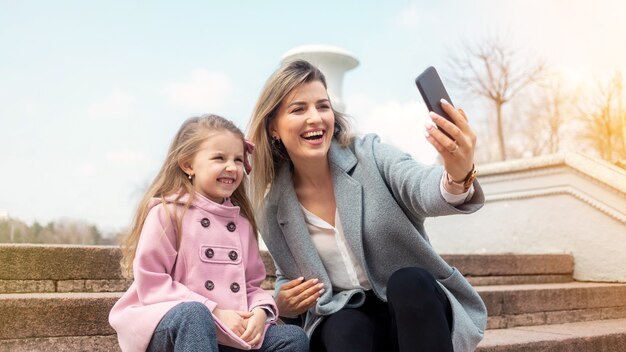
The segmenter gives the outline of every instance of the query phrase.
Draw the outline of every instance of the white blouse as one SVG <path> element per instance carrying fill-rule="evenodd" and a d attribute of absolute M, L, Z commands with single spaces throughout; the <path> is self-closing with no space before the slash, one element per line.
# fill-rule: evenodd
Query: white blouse
<path fill-rule="evenodd" d="M 305 221 L 313 242 L 329 276 L 334 290 L 346 290 L 356 288 L 361 288 L 367 290 L 372 289 L 364 269 L 347 244 L 339 216 L 338 210 L 335 211 L 335 227 L 329 224 L 305 208 L 301 205 L 305 215 Z"/>

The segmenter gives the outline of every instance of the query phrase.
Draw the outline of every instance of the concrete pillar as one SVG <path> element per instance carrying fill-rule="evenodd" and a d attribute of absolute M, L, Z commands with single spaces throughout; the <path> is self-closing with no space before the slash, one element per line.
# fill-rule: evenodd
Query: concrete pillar
<path fill-rule="evenodd" d="M 290 61 L 298 59 L 302 59 L 310 62 L 321 70 L 325 75 L 327 82 L 327 89 L 334 108 L 341 112 L 345 112 L 345 104 L 342 97 L 342 87 L 343 77 L 346 72 L 358 66 L 359 62 L 352 54 L 342 48 L 326 45 L 304 45 L 292 49 L 285 53 L 282 58 L 282 62 Z"/>

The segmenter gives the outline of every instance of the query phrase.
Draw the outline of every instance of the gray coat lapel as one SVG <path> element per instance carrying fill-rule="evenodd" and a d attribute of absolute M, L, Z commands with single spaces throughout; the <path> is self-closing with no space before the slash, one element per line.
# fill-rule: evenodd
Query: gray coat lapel
<path fill-rule="evenodd" d="M 357 159 L 349 148 L 343 148 L 333 141 L 329 153 L 329 157 L 334 188 L 336 204 L 346 240 L 360 262 L 364 265 L 364 255 L 361 232 L 362 230 L 362 185 L 350 176 L 349 172 L 357 165 Z"/>
<path fill-rule="evenodd" d="M 343 307 L 346 303 L 358 290 L 354 290 L 340 294 L 336 297 L 338 301 L 333 301 L 334 296 L 331 282 L 307 229 L 304 216 L 299 204 L 293 185 L 291 171 L 289 165 L 283 165 L 278 172 L 271 190 L 270 197 L 276 205 L 276 219 L 283 235 L 280 236 L 288 248 L 290 253 L 273 253 L 273 255 L 289 255 L 298 268 L 298 274 L 307 278 L 318 278 L 324 283 L 327 290 L 321 298 L 314 310 L 317 314 L 329 314 Z M 335 196 L 341 222 L 347 242 L 359 260 L 364 263 L 363 245 L 361 241 L 362 221 L 362 185 L 352 178 L 349 174 L 357 163 L 357 159 L 350 149 L 340 147 L 334 141 L 328 154 L 334 185 Z M 293 279 L 298 275 L 288 268 L 281 268 L 287 276 Z M 283 263 L 291 261 L 281 257 Z M 275 236 L 269 236 L 276 240 L 281 240 Z"/>
<path fill-rule="evenodd" d="M 271 187 L 280 193 L 277 203 L 277 220 L 284 236 L 285 243 L 287 244 L 301 275 L 306 279 L 313 278 L 318 278 L 330 287 L 330 282 L 317 251 L 311 239 L 304 219 L 304 215 L 301 209 L 293 186 L 291 172 L 288 165 L 283 165 L 276 178 L 277 182 Z M 286 268 L 280 268 L 288 271 Z"/>

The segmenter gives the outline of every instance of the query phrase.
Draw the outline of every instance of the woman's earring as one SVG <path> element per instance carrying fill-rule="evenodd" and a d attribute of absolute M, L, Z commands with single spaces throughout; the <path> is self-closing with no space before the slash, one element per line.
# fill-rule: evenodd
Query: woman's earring
<path fill-rule="evenodd" d="M 279 136 L 272 136 L 272 146 L 276 149 L 280 150 L 282 145 L 282 142 L 280 138 L 277 137 Z"/>
<path fill-rule="evenodd" d="M 188 179 L 191 180 L 193 179 L 193 175 L 192 174 L 188 174 Z"/>
<path fill-rule="evenodd" d="M 288 152 L 287 151 L 281 139 L 277 136 L 272 136 L 271 147 L 272 145 L 272 153 L 274 157 L 281 159 L 289 160 Z"/>

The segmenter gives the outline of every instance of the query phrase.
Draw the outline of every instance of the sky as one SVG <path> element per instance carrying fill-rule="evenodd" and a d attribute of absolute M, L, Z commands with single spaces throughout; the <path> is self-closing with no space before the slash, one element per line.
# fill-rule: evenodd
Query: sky
<path fill-rule="evenodd" d="M 446 82 L 447 60 L 466 42 L 474 42 L 495 33 L 534 56 L 543 57 L 573 85 L 585 84 L 618 70 L 626 73 L 626 3 L 621 1 L 589 0 L 368 1 L 120 1 L 52 1 L 0 0 L 0 212 L 24 221 L 45 223 L 61 219 L 80 219 L 97 225 L 105 233 L 128 227 L 138 201 L 160 167 L 174 133 L 187 117 L 213 112 L 232 120 L 244 131 L 261 88 L 287 51 L 302 45 L 331 45 L 350 52 L 360 64 L 344 74 L 342 98 L 358 133 L 375 133 L 425 163 L 435 163 L 435 153 L 422 134 L 427 115 L 413 79 L 428 66 L 436 66 Z M 473 127 L 485 120 L 479 109 L 466 109 Z M 474 102 L 453 99 L 458 106 L 472 107 Z M 451 97 L 460 96 L 455 87 L 448 87 Z"/>

